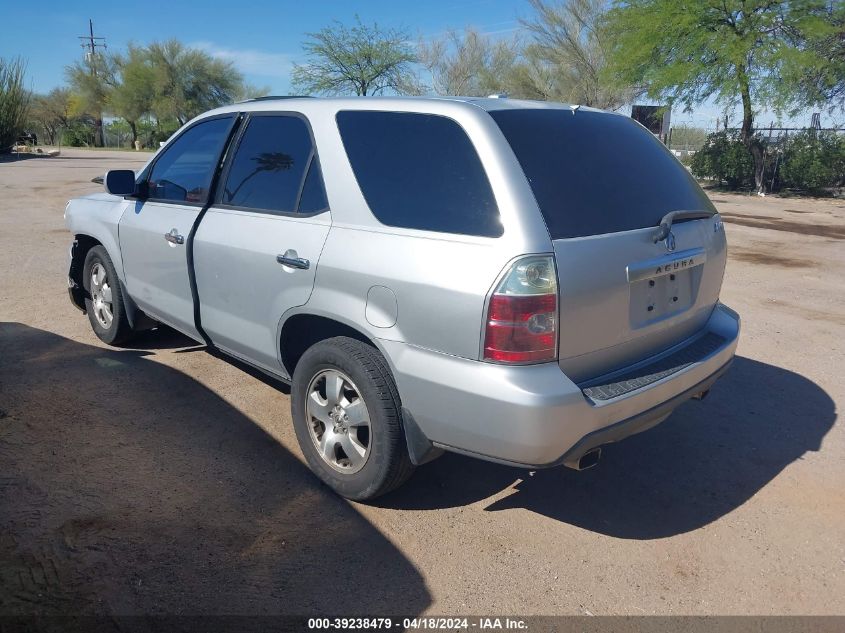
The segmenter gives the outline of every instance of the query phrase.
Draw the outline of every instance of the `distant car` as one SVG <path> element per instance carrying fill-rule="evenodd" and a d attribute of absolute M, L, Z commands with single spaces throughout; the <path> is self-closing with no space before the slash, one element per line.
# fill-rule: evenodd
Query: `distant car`
<path fill-rule="evenodd" d="M 352 499 L 370 499 L 399 486 L 419 466 L 445 450 L 531 469 L 562 464 L 582 470 L 597 463 L 600 446 L 656 425 L 688 398 L 702 398 L 732 362 L 741 324 L 738 315 L 718 301 L 726 260 L 725 232 L 715 208 L 687 171 L 651 133 L 627 117 L 582 107 L 504 99 L 298 98 L 255 100 L 214 110 L 188 123 L 138 172 L 116 170 L 105 174 L 106 192 L 69 201 L 65 219 L 74 236 L 69 269 L 70 300 L 87 314 L 96 335 L 110 345 L 124 344 L 139 330 L 161 322 L 291 384 L 291 406 L 296 435 L 310 468 L 338 493 Z"/>
<path fill-rule="evenodd" d="M 21 145 L 38 145 L 37 133 L 28 131 L 18 137 L 16 144 Z"/>

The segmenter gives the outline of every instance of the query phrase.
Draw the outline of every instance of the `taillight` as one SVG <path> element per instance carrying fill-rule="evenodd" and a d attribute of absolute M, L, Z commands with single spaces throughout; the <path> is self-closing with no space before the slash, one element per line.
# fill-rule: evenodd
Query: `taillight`
<path fill-rule="evenodd" d="M 495 289 L 489 300 L 484 341 L 484 360 L 506 363 L 534 363 L 554 360 L 557 355 L 557 283 L 553 258 L 549 256 L 529 256 L 516 262 Z"/>

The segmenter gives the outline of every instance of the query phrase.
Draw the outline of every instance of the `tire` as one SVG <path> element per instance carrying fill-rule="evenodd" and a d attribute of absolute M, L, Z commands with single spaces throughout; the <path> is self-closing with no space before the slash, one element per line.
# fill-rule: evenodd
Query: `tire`
<path fill-rule="evenodd" d="M 409 457 L 402 423 L 400 398 L 390 370 L 381 354 L 371 346 L 349 337 L 335 337 L 317 343 L 307 350 L 296 365 L 291 388 L 292 415 L 297 439 L 310 469 L 326 484 L 343 497 L 358 501 L 370 500 L 397 488 L 409 478 L 414 468 Z M 338 375 L 343 386 L 337 388 Z M 340 392 L 339 398 L 329 393 Z M 361 422 L 366 416 L 367 424 Z"/>
<path fill-rule="evenodd" d="M 98 245 L 91 248 L 86 256 L 83 268 L 83 285 L 85 292 L 85 307 L 92 329 L 99 339 L 105 343 L 114 346 L 120 345 L 132 337 L 133 331 L 127 320 L 124 300 L 119 279 L 111 259 L 103 246 Z M 92 278 L 96 272 L 98 280 Z"/>

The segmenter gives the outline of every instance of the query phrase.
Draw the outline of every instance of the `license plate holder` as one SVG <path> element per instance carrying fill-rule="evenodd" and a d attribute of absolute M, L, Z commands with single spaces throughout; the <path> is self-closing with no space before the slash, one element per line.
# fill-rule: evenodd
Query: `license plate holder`
<path fill-rule="evenodd" d="M 626 269 L 630 289 L 629 314 L 632 327 L 640 327 L 673 316 L 690 308 L 694 301 L 696 282 L 700 277 L 701 267 L 706 261 L 705 249 L 691 249 L 630 265 Z"/>

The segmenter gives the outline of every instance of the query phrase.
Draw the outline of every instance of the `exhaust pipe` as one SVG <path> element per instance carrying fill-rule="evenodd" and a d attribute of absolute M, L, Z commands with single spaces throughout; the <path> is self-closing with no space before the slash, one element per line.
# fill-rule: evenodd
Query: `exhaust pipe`
<path fill-rule="evenodd" d="M 597 447 L 588 451 L 579 457 L 565 462 L 564 465 L 575 470 L 582 471 L 593 467 L 598 464 L 601 454 L 601 448 Z"/>
<path fill-rule="evenodd" d="M 710 391 L 709 389 L 706 390 L 692 396 L 693 399 L 701 401 L 703 400 L 709 395 Z"/>

